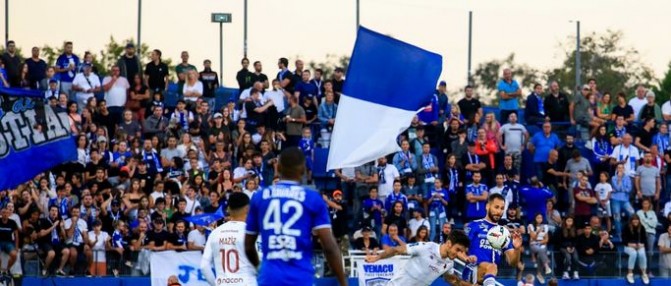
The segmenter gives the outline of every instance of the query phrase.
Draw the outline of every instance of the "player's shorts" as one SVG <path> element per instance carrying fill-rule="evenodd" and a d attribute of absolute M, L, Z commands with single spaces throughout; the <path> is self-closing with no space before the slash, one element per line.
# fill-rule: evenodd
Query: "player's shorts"
<path fill-rule="evenodd" d="M 218 286 L 258 286 L 257 281 L 255 276 L 245 275 L 235 275 L 235 277 L 217 277 L 215 280 L 215 285 Z"/>

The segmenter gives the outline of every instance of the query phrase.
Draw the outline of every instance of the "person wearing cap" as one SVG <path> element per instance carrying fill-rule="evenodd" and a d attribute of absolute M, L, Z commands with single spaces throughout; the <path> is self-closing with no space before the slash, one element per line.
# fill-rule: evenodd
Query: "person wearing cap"
<path fill-rule="evenodd" d="M 381 248 L 376 238 L 372 236 L 374 232 L 372 228 L 368 226 L 364 226 L 361 231 L 361 237 L 357 238 L 354 242 L 353 249 L 360 250 L 368 252 L 376 252 Z"/>
<path fill-rule="evenodd" d="M 107 276 L 106 249 L 110 246 L 109 243 L 111 238 L 108 233 L 102 230 L 102 223 L 99 219 L 93 222 L 93 230 L 88 232 L 88 243 L 90 254 L 88 254 L 92 259 L 91 263 L 89 267 L 89 272 L 94 276 Z"/>
<path fill-rule="evenodd" d="M 124 54 L 120 56 L 116 63 L 120 70 L 120 75 L 128 79 L 133 79 L 137 73 L 138 74 L 143 75 L 142 65 L 140 59 L 136 53 L 136 48 L 134 43 L 130 42 L 126 44 Z"/>
<path fill-rule="evenodd" d="M 348 234 L 347 205 L 343 198 L 343 194 L 341 190 L 334 190 L 332 194 L 332 200 L 325 194 L 321 195 L 329 208 L 329 212 L 331 216 L 333 233 L 340 247 L 341 255 L 347 255 L 350 243 Z"/>
<path fill-rule="evenodd" d="M 84 64 L 82 67 L 82 72 L 77 74 L 74 78 L 72 82 L 72 88 L 76 93 L 76 100 L 81 107 L 85 106 L 89 98 L 94 97 L 94 94 L 101 90 L 101 85 L 100 80 L 98 76 L 92 72 L 92 66 L 89 64 Z"/>
<path fill-rule="evenodd" d="M 591 107 L 589 100 L 592 90 L 588 85 L 584 85 L 581 90 L 579 94 L 574 95 L 569 105 L 570 121 L 572 125 L 576 125 L 581 128 L 580 135 L 582 140 L 586 142 L 589 138 L 588 129 L 592 120 L 592 114 L 589 112 Z"/>

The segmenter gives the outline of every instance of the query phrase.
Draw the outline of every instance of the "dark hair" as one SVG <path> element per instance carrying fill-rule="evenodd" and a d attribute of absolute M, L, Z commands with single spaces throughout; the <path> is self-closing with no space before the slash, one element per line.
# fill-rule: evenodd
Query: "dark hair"
<path fill-rule="evenodd" d="M 243 61 L 247 61 L 249 64 L 249 59 L 247 57 L 243 57 L 241 60 L 241 64 L 245 62 Z"/>
<path fill-rule="evenodd" d="M 454 230 L 449 234 L 448 241 L 453 245 L 461 245 L 467 248 L 470 246 L 470 240 L 469 238 L 463 230 Z"/>
<path fill-rule="evenodd" d="M 286 67 L 288 67 L 288 63 L 289 63 L 287 58 L 280 58 L 279 61 L 279 63 L 283 64 Z"/>
<path fill-rule="evenodd" d="M 159 58 L 160 61 L 162 54 L 162 52 L 158 49 L 154 49 L 153 52 L 157 54 Z"/>
<path fill-rule="evenodd" d="M 503 200 L 501 201 L 505 202 L 505 197 L 504 199 L 503 195 L 496 193 L 492 194 L 488 197 L 487 203 L 490 203 L 496 200 Z"/>
<path fill-rule="evenodd" d="M 279 157 L 279 171 L 284 177 L 289 178 L 300 178 L 304 172 L 305 164 L 305 157 L 302 151 L 296 147 L 292 147 L 285 150 L 283 150 Z"/>
<path fill-rule="evenodd" d="M 240 192 L 231 193 L 228 199 L 228 207 L 229 207 L 231 211 L 236 211 L 241 209 L 248 205 L 249 205 L 250 201 L 249 197 L 245 194 Z"/>

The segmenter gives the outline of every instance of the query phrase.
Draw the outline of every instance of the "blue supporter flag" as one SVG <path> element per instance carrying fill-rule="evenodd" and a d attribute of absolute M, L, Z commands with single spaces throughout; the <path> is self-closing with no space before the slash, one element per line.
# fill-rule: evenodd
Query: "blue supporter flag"
<path fill-rule="evenodd" d="M 435 91 L 435 85 L 442 70 L 442 56 L 364 28 L 360 26 L 348 69 L 347 78 L 340 99 L 331 141 L 327 169 L 332 170 L 347 167 L 355 167 L 400 150 L 396 140 L 397 136 L 407 128 L 418 111 L 429 103 Z"/>
<path fill-rule="evenodd" d="M 185 220 L 194 224 L 195 225 L 206 226 L 211 224 L 212 223 L 222 219 L 225 217 L 223 211 L 223 203 L 217 210 L 216 212 L 212 213 L 205 213 L 187 217 L 184 218 Z"/>
<path fill-rule="evenodd" d="M 32 179 L 38 174 L 65 162 L 77 160 L 76 146 L 71 133 L 69 118 L 64 112 L 57 112 L 42 102 L 42 95 L 39 91 L 8 88 L 0 88 L 0 104 L 2 108 L 0 112 L 0 190 L 12 189 Z M 39 125 L 40 129 L 34 128 Z"/>

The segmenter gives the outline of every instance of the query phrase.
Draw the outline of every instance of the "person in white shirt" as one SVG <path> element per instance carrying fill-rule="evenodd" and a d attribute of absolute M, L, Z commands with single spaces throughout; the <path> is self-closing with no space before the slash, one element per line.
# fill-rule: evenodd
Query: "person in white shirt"
<path fill-rule="evenodd" d="M 113 66 L 109 75 L 104 78 L 102 84 L 102 88 L 105 92 L 104 100 L 106 100 L 108 109 L 111 114 L 113 119 L 117 122 L 121 121 L 121 115 L 126 104 L 130 84 L 126 78 L 120 75 L 120 68 L 117 66 Z"/>
<path fill-rule="evenodd" d="M 418 230 L 420 226 L 425 226 L 429 232 L 431 227 L 429 221 L 425 218 L 423 216 L 424 210 L 421 208 L 415 208 L 413 209 L 412 210 L 412 217 L 408 222 L 408 228 L 410 232 L 408 239 L 411 239 L 416 236 Z"/>
<path fill-rule="evenodd" d="M 501 194 L 505 199 L 505 204 L 503 213 L 502 218 L 505 219 L 507 218 L 507 210 L 510 204 L 513 200 L 513 192 L 511 192 L 507 191 L 504 195 L 503 193 L 504 189 L 506 189 L 504 184 L 505 182 L 504 175 L 502 174 L 497 174 L 495 178 L 496 185 L 490 189 L 489 194 Z"/>
<path fill-rule="evenodd" d="M 622 144 L 614 148 L 611 156 L 611 160 L 615 161 L 615 165 L 619 164 L 623 164 L 625 168 L 625 174 L 633 178 L 635 175 L 638 160 L 641 158 L 638 148 L 632 145 L 632 136 L 628 133 L 623 136 L 622 140 Z"/>
<path fill-rule="evenodd" d="M 84 246 L 88 238 L 88 234 L 87 223 L 82 219 L 80 219 L 80 207 L 76 205 L 71 208 L 70 212 L 71 218 L 68 218 L 62 225 L 63 229 L 66 234 L 66 247 L 70 249 L 70 253 L 69 258 L 62 257 L 61 259 L 69 259 L 71 269 L 75 269 L 78 258 L 78 254 L 84 250 Z"/>
<path fill-rule="evenodd" d="M 611 220 L 612 214 L 610 201 L 613 190 L 612 186 L 609 182 L 609 174 L 606 172 L 601 172 L 599 176 L 599 183 L 596 184 L 594 190 L 598 197 L 599 202 L 598 207 L 598 216 L 604 218 L 607 225 L 607 229 L 611 229 Z"/>
<path fill-rule="evenodd" d="M 661 234 L 658 241 L 659 253 L 660 251 L 659 266 L 660 276 L 666 278 L 671 277 L 671 225 L 668 225 L 665 233 Z"/>
<path fill-rule="evenodd" d="M 90 266 L 89 272 L 94 276 L 106 276 L 106 249 L 110 247 L 110 240 L 111 238 L 108 233 L 102 230 L 102 223 L 100 220 L 96 220 L 93 225 L 93 230 L 88 232 L 88 245 L 91 252 L 92 262 Z"/>
<path fill-rule="evenodd" d="M 239 97 L 238 100 L 238 104 L 243 106 L 240 111 L 240 118 L 246 119 L 247 115 L 246 111 L 244 107 L 244 102 L 247 101 L 252 100 L 251 97 L 252 91 L 253 89 L 258 91 L 261 92 L 264 90 L 263 85 L 263 83 L 259 82 L 255 82 L 252 87 L 246 89 L 241 92 Z M 260 100 L 260 104 L 262 105 L 266 103 L 267 102 L 267 98 L 262 94 Z"/>
<path fill-rule="evenodd" d="M 400 174 L 397 168 L 392 164 L 388 164 L 386 157 L 382 157 L 378 159 L 378 165 L 377 169 L 378 175 L 378 187 L 379 199 L 385 202 L 387 196 L 393 192 L 393 187 L 394 181 L 400 179 Z"/>
<path fill-rule="evenodd" d="M 188 243 L 188 249 L 191 250 L 199 250 L 199 251 L 204 249 L 206 242 L 205 227 L 200 225 L 196 225 L 195 229 L 191 230 L 188 235 L 187 239 Z"/>
<path fill-rule="evenodd" d="M 458 276 L 453 273 L 454 261 L 457 257 L 465 257 L 470 240 L 466 234 L 460 230 L 454 230 L 451 234 L 446 242 L 442 244 L 431 242 L 425 242 L 409 244 L 402 243 L 398 246 L 389 248 L 377 256 L 367 255 L 365 259 L 369 263 L 374 263 L 380 260 L 392 257 L 396 255 L 406 254 L 411 256 L 403 268 L 396 272 L 386 286 L 402 286 L 411 285 L 415 286 L 426 285 L 430 285 L 438 278 L 444 274 L 444 279 L 452 285 L 472 285 L 469 283 L 461 280 Z"/>
<path fill-rule="evenodd" d="M 190 69 L 188 72 L 186 80 L 183 87 L 183 94 L 185 100 L 191 103 L 195 103 L 203 94 L 203 84 L 199 79 L 199 75 L 196 70 Z"/>
<path fill-rule="evenodd" d="M 272 100 L 273 104 L 275 107 L 278 113 L 283 113 L 283 112 L 285 108 L 285 93 L 281 90 L 280 89 L 280 85 L 279 81 L 276 79 L 272 81 L 273 89 L 265 92 L 262 97 L 264 102 L 270 100 Z"/>
<path fill-rule="evenodd" d="M 101 91 L 101 85 L 99 77 L 91 71 L 93 67 L 89 64 L 83 64 L 83 73 L 78 73 L 74 78 L 72 83 L 73 85 L 73 90 L 76 91 L 76 100 L 80 107 L 85 107 L 89 98 L 93 97 L 95 93 Z"/>
<path fill-rule="evenodd" d="M 230 220 L 217 228 L 212 232 L 207 240 L 201 261 L 200 267 L 203 274 L 210 285 L 215 286 L 231 285 L 242 286 L 257 286 L 256 278 L 257 270 L 250 262 L 247 257 L 244 246 L 245 240 L 246 217 L 249 210 L 249 198 L 245 195 L 241 193 L 232 193 L 229 197 L 228 203 Z M 214 263 L 216 278 L 211 272 Z"/>
<path fill-rule="evenodd" d="M 628 103 L 628 105 L 632 107 L 634 114 L 634 118 L 639 118 L 639 114 L 643 106 L 647 104 L 646 95 L 648 91 L 643 85 L 638 85 L 636 91 L 636 96 L 630 99 Z"/>

